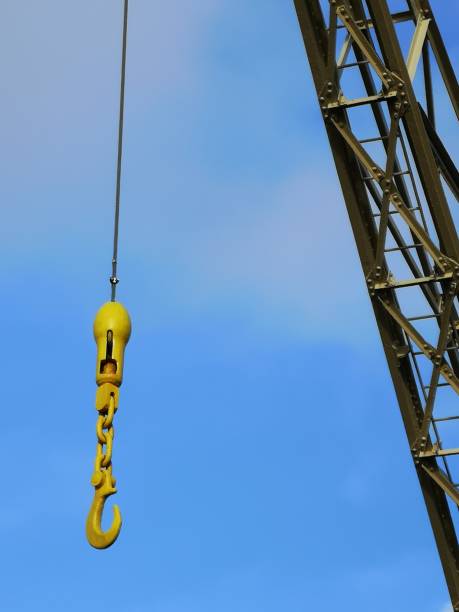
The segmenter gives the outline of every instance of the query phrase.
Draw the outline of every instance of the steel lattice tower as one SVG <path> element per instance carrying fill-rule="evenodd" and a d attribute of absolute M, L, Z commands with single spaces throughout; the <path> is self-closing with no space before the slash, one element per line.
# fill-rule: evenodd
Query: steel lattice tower
<path fill-rule="evenodd" d="M 428 0 L 406 0 L 403 10 L 391 11 L 390 1 L 384 0 L 294 0 L 317 94 L 389 368 L 454 609 L 459 612 L 459 547 L 453 518 L 459 505 L 459 414 L 457 400 L 459 389 L 459 320 L 457 306 L 459 267 L 459 242 L 449 203 L 459 199 L 459 174 L 436 130 L 433 87 L 430 62 L 435 60 L 455 114 L 459 118 L 459 86 Z M 402 51 L 400 27 L 411 27 L 411 43 L 405 58 Z"/>

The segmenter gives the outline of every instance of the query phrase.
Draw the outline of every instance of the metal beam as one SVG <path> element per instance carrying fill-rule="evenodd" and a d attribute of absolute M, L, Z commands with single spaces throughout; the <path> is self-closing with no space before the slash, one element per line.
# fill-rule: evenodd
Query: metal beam
<path fill-rule="evenodd" d="M 430 20 L 423 17 L 423 15 L 419 15 L 415 32 L 412 39 L 406 63 L 409 76 L 411 81 L 413 81 L 415 76 L 419 60 L 420 59 Z"/>

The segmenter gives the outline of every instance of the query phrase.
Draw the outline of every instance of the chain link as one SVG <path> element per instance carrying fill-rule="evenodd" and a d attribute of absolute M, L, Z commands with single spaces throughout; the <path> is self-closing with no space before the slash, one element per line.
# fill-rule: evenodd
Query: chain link
<path fill-rule="evenodd" d="M 107 471 L 111 476 L 112 468 L 112 455 L 114 432 L 113 419 L 117 409 L 118 399 L 118 387 L 109 383 L 105 383 L 98 388 L 96 398 L 96 408 L 99 414 L 96 425 L 97 446 L 96 449 L 95 468 L 94 481 L 102 482 L 102 472 Z"/>

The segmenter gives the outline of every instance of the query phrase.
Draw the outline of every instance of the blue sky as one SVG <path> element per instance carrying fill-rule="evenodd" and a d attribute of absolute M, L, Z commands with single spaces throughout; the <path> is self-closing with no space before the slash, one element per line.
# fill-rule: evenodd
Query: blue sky
<path fill-rule="evenodd" d="M 292 2 L 251 0 L 171 0 L 166 3 L 131 0 L 129 31 L 118 298 L 130 309 L 133 323 L 116 426 L 114 465 L 124 523 L 119 540 L 109 551 L 93 551 L 85 541 L 84 522 L 93 496 L 90 481 L 95 444 L 93 316 L 107 298 L 112 226 L 122 2 L 99 0 L 75 2 L 4 0 L 1 21 L 2 107 L 0 266 L 4 312 L 0 462 L 2 469 L 0 610 L 34 611 L 191 612 L 326 612 L 338 609 L 355 612 L 445 612 L 448 596 L 370 306 L 319 112 Z M 452 56 L 458 52 L 451 16 L 439 5 L 438 17 Z"/>

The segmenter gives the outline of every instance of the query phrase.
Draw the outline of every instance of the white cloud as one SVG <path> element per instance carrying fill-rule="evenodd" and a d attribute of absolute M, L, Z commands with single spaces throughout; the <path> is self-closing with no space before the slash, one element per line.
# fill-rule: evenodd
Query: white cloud
<path fill-rule="evenodd" d="M 251 313 L 258 326 L 279 327 L 296 334 L 303 332 L 309 337 L 334 337 L 361 344 L 368 328 L 375 332 L 362 273 L 344 203 L 336 180 L 316 168 L 292 176 L 275 186 L 241 185 L 220 195 L 217 191 L 205 194 L 212 202 L 218 201 L 218 207 L 208 208 L 204 202 L 197 212 L 194 208 L 195 219 L 189 219 L 185 209 L 183 222 L 176 207 L 184 206 L 180 199 L 168 205 L 168 213 L 152 212 L 149 218 L 142 216 L 130 230 L 137 240 L 129 242 L 142 266 L 147 283 L 142 289 L 157 296 L 157 266 L 171 270 L 175 278 L 175 300 L 189 311 L 206 309 L 218 303 Z M 355 338 L 356 325 L 360 330 L 359 338 Z"/>
<path fill-rule="evenodd" d="M 54 0 L 30 3 L 25 0 L 9 0 L 2 8 L 2 20 L 0 26 L 0 54 L 7 59 L 2 68 L 2 113 L 3 117 L 1 158 L 15 178 L 26 176 L 36 181 L 39 169 L 45 177 L 61 170 L 72 176 L 72 166 L 78 167 L 81 176 L 93 148 L 107 142 L 115 151 L 121 46 L 122 4 L 104 0 L 64 3 Z M 139 0 L 130 6 L 129 34 L 128 42 L 126 107 L 137 112 L 143 107 L 150 108 L 166 92 L 189 84 L 195 76 L 194 66 L 204 32 L 220 4 L 207 0 L 202 0 L 197 4 L 189 0 L 175 0 L 165 3 L 153 3 L 148 0 Z M 81 149 L 85 151 L 79 159 L 73 155 Z"/>

